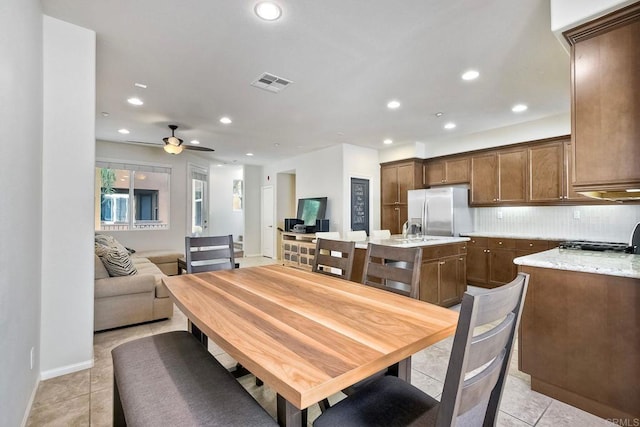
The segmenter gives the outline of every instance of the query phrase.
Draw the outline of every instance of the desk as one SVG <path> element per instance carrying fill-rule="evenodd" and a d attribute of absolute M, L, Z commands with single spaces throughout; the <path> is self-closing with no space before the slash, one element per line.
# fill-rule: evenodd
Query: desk
<path fill-rule="evenodd" d="M 277 265 L 264 266 L 168 277 L 163 278 L 174 302 L 197 327 L 231 356 L 278 393 L 278 419 L 281 425 L 301 425 L 306 417 L 307 407 L 395 363 L 400 362 L 400 377 L 410 380 L 410 355 L 453 334 L 457 325 L 458 313 L 431 304 L 332 277 Z"/>

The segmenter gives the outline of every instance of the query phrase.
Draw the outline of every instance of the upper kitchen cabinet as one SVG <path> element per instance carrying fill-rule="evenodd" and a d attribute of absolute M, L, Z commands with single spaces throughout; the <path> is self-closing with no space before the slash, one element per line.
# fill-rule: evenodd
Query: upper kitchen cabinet
<path fill-rule="evenodd" d="M 526 182 L 527 148 L 516 148 L 514 149 L 505 149 L 471 156 L 471 197 L 470 204 L 475 206 L 505 204 L 521 204 L 526 202 Z"/>
<path fill-rule="evenodd" d="M 564 143 L 560 141 L 535 146 L 528 148 L 528 199 L 532 202 L 556 202 L 565 198 L 564 191 Z"/>
<path fill-rule="evenodd" d="M 469 183 L 470 165 L 470 161 L 469 157 L 452 157 L 454 158 L 436 159 L 425 161 L 425 185 L 430 186 Z"/>
<path fill-rule="evenodd" d="M 381 164 L 381 228 L 390 230 L 392 234 L 400 234 L 402 226 L 407 216 L 407 203 L 408 191 L 410 190 L 423 188 L 423 167 L 421 158 L 392 162 Z"/>
<path fill-rule="evenodd" d="M 571 46 L 573 169 L 573 185 L 576 191 L 591 192 L 593 196 L 616 199 L 632 195 L 623 190 L 640 188 L 640 99 L 637 92 L 640 87 L 640 2 L 563 33 Z"/>

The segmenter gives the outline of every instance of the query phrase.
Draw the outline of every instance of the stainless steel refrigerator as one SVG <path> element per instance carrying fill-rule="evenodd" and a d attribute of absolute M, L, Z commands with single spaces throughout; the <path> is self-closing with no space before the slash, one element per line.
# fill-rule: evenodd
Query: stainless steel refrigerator
<path fill-rule="evenodd" d="M 417 190 L 409 190 L 408 195 L 408 214 L 409 222 L 421 224 L 422 234 L 440 236 L 458 236 L 462 233 L 473 231 L 473 223 L 471 210 L 468 205 L 468 187 L 440 187 L 431 189 Z"/>

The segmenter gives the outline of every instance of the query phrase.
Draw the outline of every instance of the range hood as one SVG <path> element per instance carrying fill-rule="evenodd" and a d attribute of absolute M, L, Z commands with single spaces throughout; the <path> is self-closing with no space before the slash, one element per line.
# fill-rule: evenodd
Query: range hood
<path fill-rule="evenodd" d="M 623 202 L 627 201 L 630 202 L 636 201 L 640 201 L 640 189 L 634 189 L 629 189 L 623 190 L 619 189 L 611 190 L 583 191 L 578 191 L 578 193 L 588 197 L 596 199 Z"/>

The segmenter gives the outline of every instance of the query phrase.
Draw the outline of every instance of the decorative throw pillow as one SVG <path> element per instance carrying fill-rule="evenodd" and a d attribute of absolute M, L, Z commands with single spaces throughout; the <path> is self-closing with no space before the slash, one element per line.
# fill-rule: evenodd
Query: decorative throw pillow
<path fill-rule="evenodd" d="M 103 234 L 96 234 L 95 237 L 95 243 L 99 244 L 113 248 L 116 248 L 122 250 L 128 250 L 112 236 Z"/>
<path fill-rule="evenodd" d="M 137 273 L 137 271 L 131 259 L 127 250 L 125 249 L 116 248 L 101 244 L 95 242 L 95 253 L 99 256 L 110 276 L 122 276 L 133 275 Z"/>

